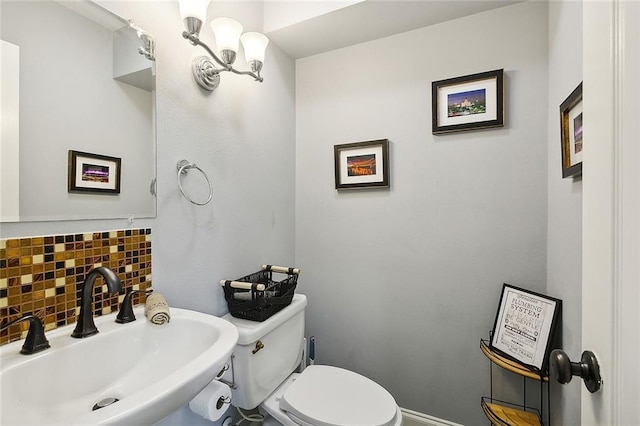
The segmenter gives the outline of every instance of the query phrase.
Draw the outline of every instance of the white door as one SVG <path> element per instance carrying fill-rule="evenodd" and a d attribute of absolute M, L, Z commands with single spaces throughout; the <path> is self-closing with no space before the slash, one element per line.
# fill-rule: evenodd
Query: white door
<path fill-rule="evenodd" d="M 640 284 L 640 83 L 640 2 L 636 0 L 622 0 L 602 1 L 586 0 L 583 4 L 583 39 L 584 47 L 583 80 L 584 147 L 583 158 L 583 239 L 582 348 L 593 351 L 599 360 L 603 382 L 601 390 L 591 395 L 583 386 L 582 397 L 582 425 L 640 425 Z M 570 354 L 578 360 L 581 354 Z"/>

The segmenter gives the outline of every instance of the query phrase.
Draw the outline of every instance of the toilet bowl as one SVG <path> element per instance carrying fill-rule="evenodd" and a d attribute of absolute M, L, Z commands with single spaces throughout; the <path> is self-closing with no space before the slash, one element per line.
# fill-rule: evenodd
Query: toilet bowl
<path fill-rule="evenodd" d="M 394 399 L 384 388 L 367 378 L 351 371 L 329 366 L 314 365 L 308 367 L 300 374 L 295 372 L 259 406 L 260 412 L 266 416 L 263 425 L 308 426 L 368 425 L 375 426 L 400 426 L 402 422 L 402 414 Z"/>
<path fill-rule="evenodd" d="M 381 386 L 372 380 L 354 372 L 333 366 L 311 365 L 298 374 L 294 372 L 299 366 L 303 352 L 304 322 L 304 313 L 307 301 L 304 295 L 296 294 L 291 304 L 263 322 L 244 320 L 227 315 L 222 317 L 237 326 L 239 337 L 232 359 L 231 366 L 222 379 L 232 383 L 232 404 L 243 409 L 253 409 L 257 407 L 265 417 L 264 425 L 305 426 L 341 426 L 348 425 L 371 426 L 398 426 L 402 424 L 402 415 L 392 395 Z"/>

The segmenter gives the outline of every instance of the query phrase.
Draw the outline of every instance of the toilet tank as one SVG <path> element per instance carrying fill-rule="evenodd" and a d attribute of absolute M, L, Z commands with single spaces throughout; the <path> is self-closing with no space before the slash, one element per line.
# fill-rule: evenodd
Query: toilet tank
<path fill-rule="evenodd" d="M 297 293 L 293 298 L 291 304 L 263 322 L 258 322 L 237 318 L 227 314 L 223 318 L 234 324 L 238 330 L 239 336 L 238 341 L 233 353 L 232 370 L 228 370 L 223 377 L 224 380 L 235 383 L 237 388 L 232 390 L 232 404 L 243 409 L 252 409 L 260 405 L 299 365 L 303 348 L 305 309 L 307 302 L 306 296 Z"/>

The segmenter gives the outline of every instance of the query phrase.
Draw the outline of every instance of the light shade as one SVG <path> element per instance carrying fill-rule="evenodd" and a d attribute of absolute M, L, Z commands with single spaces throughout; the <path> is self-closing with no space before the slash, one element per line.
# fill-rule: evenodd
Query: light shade
<path fill-rule="evenodd" d="M 187 18 L 198 18 L 202 23 L 206 21 L 207 14 L 207 10 L 210 2 L 210 0 L 179 0 L 179 7 L 181 16 L 183 20 Z"/>
<path fill-rule="evenodd" d="M 219 53 L 225 50 L 229 50 L 238 53 L 240 35 L 242 34 L 243 28 L 240 23 L 230 18 L 216 18 L 211 23 L 211 27 L 216 39 L 216 43 Z"/>
<path fill-rule="evenodd" d="M 269 41 L 265 35 L 255 32 L 247 32 L 241 36 L 241 40 L 244 50 L 246 62 L 250 63 L 253 61 L 258 61 L 264 64 L 265 51 Z"/>

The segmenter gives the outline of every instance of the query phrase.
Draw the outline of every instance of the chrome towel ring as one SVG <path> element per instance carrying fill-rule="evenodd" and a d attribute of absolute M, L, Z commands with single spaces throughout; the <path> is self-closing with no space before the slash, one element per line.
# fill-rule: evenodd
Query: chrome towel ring
<path fill-rule="evenodd" d="M 184 197 L 186 199 L 193 204 L 203 206 L 207 204 L 211 201 L 213 194 L 213 188 L 210 180 L 206 173 L 199 167 L 195 163 L 191 163 L 186 160 L 180 160 L 177 164 L 177 181 L 180 191 Z M 181 175 L 186 175 L 190 169 L 195 169 L 199 171 L 205 178 L 209 188 L 209 194 L 207 199 L 203 202 L 199 202 L 195 201 L 188 196 L 183 189 L 181 179 Z"/>

